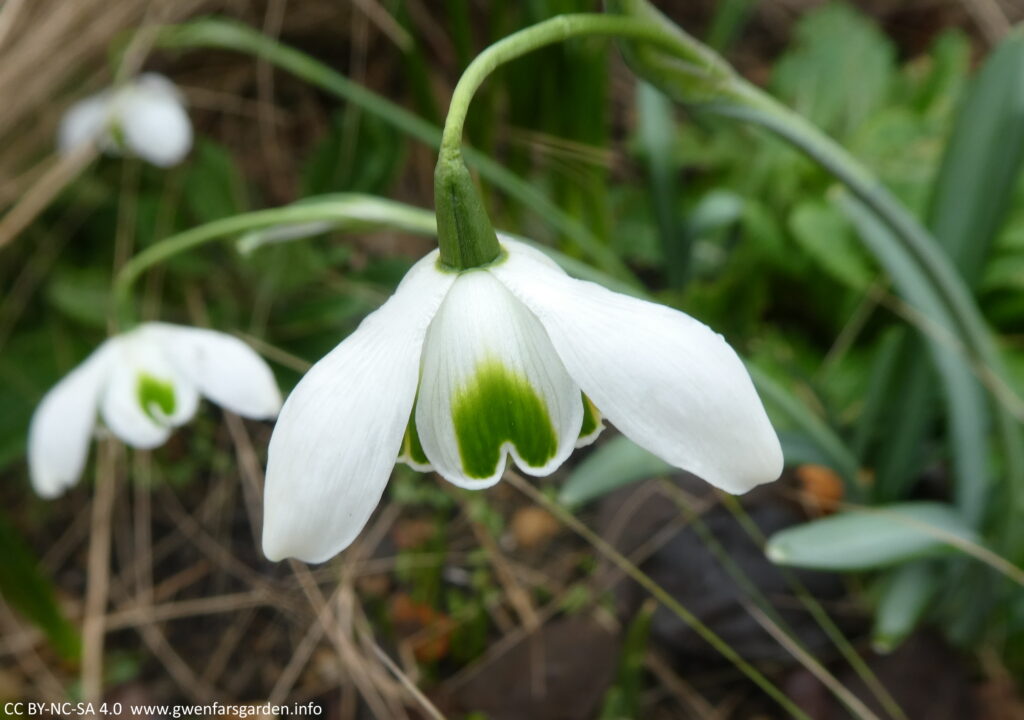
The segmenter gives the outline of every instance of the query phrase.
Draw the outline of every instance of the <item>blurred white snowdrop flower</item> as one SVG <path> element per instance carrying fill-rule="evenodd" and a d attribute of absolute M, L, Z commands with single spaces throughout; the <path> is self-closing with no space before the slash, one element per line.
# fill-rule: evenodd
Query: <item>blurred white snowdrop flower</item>
<path fill-rule="evenodd" d="M 264 552 L 272 561 L 290 557 L 318 563 L 345 549 L 361 531 L 380 498 L 397 458 L 420 470 L 432 469 L 460 488 L 486 488 L 500 480 L 510 454 L 519 469 L 536 477 L 552 473 L 579 446 L 593 440 L 603 428 L 602 415 L 643 448 L 727 491 L 740 493 L 779 477 L 783 462 L 780 444 L 742 362 L 721 336 L 686 314 L 569 277 L 545 255 L 523 244 L 504 238 L 502 256 L 491 265 L 456 273 L 439 266 L 437 250 L 413 266 L 392 297 L 306 374 L 285 402 L 270 441 L 265 494 Z"/>
<path fill-rule="evenodd" d="M 168 167 L 179 163 L 190 150 L 192 143 L 192 127 L 184 106 L 181 94 L 171 81 L 159 74 L 145 73 L 121 86 L 108 89 L 75 103 L 62 118 L 58 134 L 58 144 L 60 152 L 69 153 L 88 143 L 97 143 L 100 149 L 111 154 L 132 154 L 160 167 Z"/>
<path fill-rule="evenodd" d="M 281 397 L 271 370 L 257 353 L 237 338 L 211 330 L 154 322 L 144 324 L 107 340 L 45 395 L 32 417 L 29 433 L 29 463 L 32 485 L 41 497 L 56 497 L 76 483 L 84 468 L 98 414 L 112 434 L 134 448 L 154 448 L 165 442 L 174 428 L 193 418 L 201 395 L 236 414 L 255 419 L 272 419 L 280 409 Z"/>

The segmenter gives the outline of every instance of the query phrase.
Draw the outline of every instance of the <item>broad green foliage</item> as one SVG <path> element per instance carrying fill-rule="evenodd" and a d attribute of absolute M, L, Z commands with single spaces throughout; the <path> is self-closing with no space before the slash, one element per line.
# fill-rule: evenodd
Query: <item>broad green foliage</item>
<path fill-rule="evenodd" d="M 854 240 L 847 223 L 828 206 L 819 202 L 809 201 L 798 205 L 790 217 L 790 229 L 794 238 L 808 257 L 819 264 L 822 269 L 844 285 L 854 290 L 865 291 L 875 274 L 861 246 Z"/>
<path fill-rule="evenodd" d="M 850 6 L 832 2 L 806 16 L 797 24 L 793 46 L 775 67 L 773 85 L 778 94 L 799 112 L 830 133 L 844 136 L 853 131 L 867 118 L 884 104 L 894 78 L 895 50 L 892 44 L 880 30 Z"/>

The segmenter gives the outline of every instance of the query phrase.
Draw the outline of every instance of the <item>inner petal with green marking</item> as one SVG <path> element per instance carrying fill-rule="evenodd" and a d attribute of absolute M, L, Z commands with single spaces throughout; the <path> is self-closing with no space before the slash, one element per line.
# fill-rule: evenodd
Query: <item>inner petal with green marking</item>
<path fill-rule="evenodd" d="M 558 448 L 558 438 L 544 399 L 536 391 L 527 378 L 507 368 L 499 359 L 489 358 L 480 363 L 468 383 L 458 390 L 452 400 L 452 416 L 460 455 L 465 473 L 472 478 L 485 478 L 493 475 L 506 447 L 514 448 L 519 457 L 529 466 L 541 467 L 553 458 Z"/>
<path fill-rule="evenodd" d="M 144 413 L 155 422 L 162 425 L 166 424 L 168 418 L 173 415 L 176 407 L 176 401 L 173 383 L 153 376 L 144 372 L 139 372 L 136 387 L 136 394 L 140 405 Z"/>
<path fill-rule="evenodd" d="M 505 469 L 505 458 L 510 455 L 521 471 L 537 476 L 552 473 L 571 453 L 580 434 L 584 413 L 580 389 L 568 374 L 539 320 L 485 269 L 461 273 L 429 327 L 423 350 L 414 426 L 424 454 L 435 471 L 460 488 L 481 489 L 497 483 Z M 402 458 L 414 459 L 414 434 L 409 432 Z"/>

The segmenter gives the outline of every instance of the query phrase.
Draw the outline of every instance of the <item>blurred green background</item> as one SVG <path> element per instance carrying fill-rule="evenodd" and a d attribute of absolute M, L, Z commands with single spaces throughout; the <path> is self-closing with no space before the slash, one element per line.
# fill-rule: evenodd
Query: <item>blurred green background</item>
<path fill-rule="evenodd" d="M 496 227 L 535 239 L 693 315 L 725 335 L 751 367 L 786 449 L 788 471 L 777 485 L 731 502 L 651 461 L 609 433 L 539 488 L 562 501 L 772 679 L 810 717 L 947 718 L 1020 718 L 1019 683 L 1024 677 L 1024 487 L 1011 472 L 1021 442 L 998 430 L 997 413 L 1024 418 L 1024 33 L 1024 6 L 1009 0 L 863 3 L 725 0 L 656 3 L 668 17 L 722 53 L 747 78 L 821 128 L 863 163 L 928 230 L 974 297 L 1009 373 L 1003 386 L 981 371 L 963 392 L 981 399 L 982 415 L 962 415 L 928 348 L 937 335 L 930 308 L 885 258 L 892 239 L 821 166 L 774 136 L 734 120 L 683 109 L 633 75 L 608 40 L 581 40 L 535 53 L 497 71 L 475 99 L 467 125 L 467 142 L 515 175 L 518 185 L 480 179 Z M 81 697 L 80 629 L 97 530 L 91 476 L 55 503 L 36 499 L 28 484 L 24 447 L 29 418 L 41 395 L 106 337 L 113 275 L 133 253 L 198 224 L 315 195 L 360 191 L 431 208 L 434 150 L 390 107 L 352 101 L 251 53 L 196 46 L 162 48 L 155 26 L 212 16 L 237 21 L 314 59 L 437 127 L 461 70 L 489 42 L 558 13 L 600 10 L 586 0 L 362 0 L 16 3 L 0 5 L 0 148 L 0 380 L 0 699 Z M 271 425 L 241 421 L 210 406 L 153 454 L 96 448 L 92 462 L 119 478 L 111 507 L 103 697 L 144 703 L 315 699 L 334 717 L 420 717 L 424 711 L 380 661 L 378 643 L 447 716 L 483 718 L 782 717 L 781 711 L 667 613 L 644 602 L 598 552 L 511 487 L 469 494 L 399 467 L 382 510 L 358 546 L 322 568 L 271 565 L 258 552 L 260 475 Z M 267 356 L 285 390 L 386 298 L 432 240 L 386 229 L 271 245 L 244 257 L 227 241 L 184 254 L 147 273 L 136 289 L 141 316 L 235 332 Z M 71 101 L 111 84 L 125 39 L 141 28 L 137 65 L 169 75 L 183 90 L 196 131 L 196 146 L 183 164 L 166 172 L 131 159 L 101 158 L 79 173 L 63 173 L 52 153 L 54 127 Z M 809 570 L 783 571 L 763 556 L 763 536 L 779 532 L 773 557 Z M 846 708 L 818 667 L 865 705 Z M 777 624 L 783 641 L 756 621 L 759 613 Z"/>

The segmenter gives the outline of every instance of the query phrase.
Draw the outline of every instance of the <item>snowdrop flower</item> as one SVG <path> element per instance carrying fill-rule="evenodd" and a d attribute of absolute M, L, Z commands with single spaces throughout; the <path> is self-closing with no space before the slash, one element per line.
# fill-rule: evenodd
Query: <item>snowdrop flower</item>
<path fill-rule="evenodd" d="M 180 93 L 170 80 L 159 74 L 147 73 L 120 87 L 107 89 L 74 104 L 63 117 L 59 128 L 58 145 L 61 152 L 70 153 L 85 144 L 95 142 L 103 150 L 112 154 L 131 153 L 161 167 L 173 166 L 181 161 L 192 146 L 192 128 Z"/>
<path fill-rule="evenodd" d="M 458 487 L 477 489 L 495 485 L 505 469 L 508 455 L 524 473 L 541 476 L 554 472 L 578 446 L 594 440 L 606 418 L 641 447 L 719 487 L 737 494 L 779 476 L 783 462 L 780 444 L 741 360 L 721 336 L 686 314 L 569 277 L 542 252 L 504 238 L 499 258 L 489 265 L 460 272 L 446 270 L 435 251 L 413 266 L 392 297 L 307 373 L 285 402 L 270 443 L 265 494 L 264 553 L 272 560 L 294 557 L 315 563 L 326 560 L 352 543 L 378 503 L 397 458 L 420 470 L 433 470 Z"/>
<path fill-rule="evenodd" d="M 281 397 L 270 368 L 254 351 L 236 337 L 210 330 L 154 322 L 142 324 L 126 333 L 108 339 L 46 394 L 32 417 L 29 433 L 29 462 L 32 485 L 39 495 L 48 498 L 58 496 L 78 480 L 86 461 L 98 413 L 113 434 L 134 448 L 154 448 L 165 442 L 174 428 L 193 418 L 201 395 L 239 415 L 258 420 L 275 417 L 281 405 Z"/>

